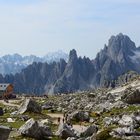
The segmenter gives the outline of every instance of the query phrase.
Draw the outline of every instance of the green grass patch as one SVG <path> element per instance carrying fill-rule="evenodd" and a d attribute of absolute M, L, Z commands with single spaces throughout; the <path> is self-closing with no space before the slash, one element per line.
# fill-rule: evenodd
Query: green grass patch
<path fill-rule="evenodd" d="M 106 128 L 106 129 L 102 131 L 96 135 L 96 140 L 123 140 L 120 138 L 116 138 L 112 137 L 109 133 L 111 132 L 112 128 Z"/>
<path fill-rule="evenodd" d="M 18 120 L 20 121 L 10 122 L 0 123 L 0 125 L 9 126 L 7 127 L 16 128 L 18 129 L 19 128 L 24 124 L 26 123 L 23 121 Z"/>
<path fill-rule="evenodd" d="M 28 115 L 30 118 L 34 118 L 35 120 L 46 119 L 50 119 L 50 117 L 46 114 L 40 113 L 42 114 L 30 112 L 25 112 L 24 115 Z"/>

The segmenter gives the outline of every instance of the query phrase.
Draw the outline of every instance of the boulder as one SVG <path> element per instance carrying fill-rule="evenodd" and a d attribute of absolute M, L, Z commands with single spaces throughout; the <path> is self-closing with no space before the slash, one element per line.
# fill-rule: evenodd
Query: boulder
<path fill-rule="evenodd" d="M 59 112 L 63 111 L 62 110 L 62 107 L 58 107 L 57 110 Z"/>
<path fill-rule="evenodd" d="M 94 125 L 90 125 L 92 126 L 88 126 L 84 131 L 84 132 L 81 133 L 81 136 L 84 137 L 89 137 L 93 135 L 95 133 L 97 133 L 98 129 L 98 127 Z"/>
<path fill-rule="evenodd" d="M 36 122 L 33 118 L 29 120 L 24 124 L 24 125 L 19 128 L 19 130 L 20 134 L 25 136 L 37 139 L 44 139 L 44 138 L 52 136 L 52 132 L 50 128 L 47 126 L 37 121 Z"/>
<path fill-rule="evenodd" d="M 67 139 L 69 137 L 75 137 L 76 136 L 75 131 L 76 130 L 72 129 L 73 128 L 65 123 L 60 123 L 58 130 L 56 133 L 56 135 L 62 138 L 63 139 Z"/>
<path fill-rule="evenodd" d="M 123 128 L 119 128 L 113 129 L 113 130 L 110 134 L 113 136 L 121 136 L 119 137 L 128 136 L 134 136 L 132 135 L 136 136 L 140 134 L 136 132 L 133 127 L 121 127 Z"/>
<path fill-rule="evenodd" d="M 42 104 L 42 109 L 45 110 L 50 110 L 54 108 L 55 106 L 55 104 L 53 102 L 49 101 L 50 102 L 46 102 L 43 106 Z"/>
<path fill-rule="evenodd" d="M 10 115 L 14 116 L 17 115 L 17 111 L 15 111 L 10 114 Z"/>
<path fill-rule="evenodd" d="M 21 115 L 20 117 L 19 115 L 20 120 L 25 121 L 29 120 L 31 118 L 27 115 Z"/>
<path fill-rule="evenodd" d="M 122 100 L 129 104 L 139 104 L 140 102 L 140 91 L 137 89 L 129 88 L 124 91 L 124 95 L 122 96 Z"/>
<path fill-rule="evenodd" d="M 7 118 L 7 122 L 15 122 L 15 120 L 11 118 Z"/>
<path fill-rule="evenodd" d="M 7 140 L 9 136 L 10 132 L 11 131 L 9 127 L 3 126 L 0 125 L 0 140 Z"/>
<path fill-rule="evenodd" d="M 84 111 L 74 111 L 73 113 L 69 114 L 67 119 L 70 120 L 74 120 L 78 122 L 79 121 L 89 121 L 90 119 L 89 113 Z"/>
<path fill-rule="evenodd" d="M 18 111 L 18 114 L 22 114 L 26 112 L 32 112 L 37 113 L 41 113 L 42 109 L 41 108 L 38 104 L 37 102 L 32 99 L 25 99 L 21 106 L 20 107 Z"/>
<path fill-rule="evenodd" d="M 47 119 L 43 119 L 42 121 L 41 119 L 41 123 L 45 124 L 50 125 L 52 124 L 51 120 Z"/>
<path fill-rule="evenodd" d="M 133 116 L 125 115 L 123 115 L 119 122 L 118 121 L 119 125 L 124 126 L 129 126 L 127 127 L 132 126 L 135 128 L 138 127 L 138 123 Z"/>
<path fill-rule="evenodd" d="M 114 124 L 118 124 L 118 123 L 120 119 L 120 117 L 118 116 L 114 117 L 105 117 L 103 120 L 105 126 L 108 126 Z"/>

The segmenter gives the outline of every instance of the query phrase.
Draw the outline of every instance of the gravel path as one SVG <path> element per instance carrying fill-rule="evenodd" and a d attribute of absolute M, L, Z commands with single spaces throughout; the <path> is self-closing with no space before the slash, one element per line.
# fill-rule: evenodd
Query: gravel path
<path fill-rule="evenodd" d="M 58 124 L 57 120 L 60 116 L 62 122 L 63 117 L 63 114 L 57 113 L 49 113 L 46 115 L 48 115 L 53 118 L 54 118 L 53 124 L 54 122 L 54 124 Z M 76 131 L 81 132 L 82 132 L 87 128 L 85 126 L 81 125 L 73 125 L 73 127 Z"/>
<path fill-rule="evenodd" d="M 15 107 L 19 107 L 19 105 L 13 103 L 17 100 L 9 100 L 8 103 L 3 100 L 0 100 L 0 103 L 4 104 L 3 105 Z"/>

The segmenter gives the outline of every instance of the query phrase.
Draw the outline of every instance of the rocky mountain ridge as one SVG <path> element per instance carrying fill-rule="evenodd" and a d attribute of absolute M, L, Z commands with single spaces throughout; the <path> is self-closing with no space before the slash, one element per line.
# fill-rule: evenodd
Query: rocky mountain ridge
<path fill-rule="evenodd" d="M 61 60 L 59 59 L 64 59 L 66 62 L 68 59 L 68 55 L 62 51 L 60 49 L 59 51 L 51 53 L 49 53 L 46 55 L 42 57 L 38 57 L 34 55 L 24 56 L 22 56 L 18 54 L 9 55 L 5 55 L 1 57 L 0 58 L 0 73 L 4 75 L 9 74 L 15 74 L 21 72 L 22 69 L 26 68 L 26 67 L 34 62 L 39 62 L 46 63 L 44 62 L 51 63 L 54 61 L 57 62 Z"/>
<path fill-rule="evenodd" d="M 50 64 L 46 63 L 34 63 L 30 65 L 26 68 L 21 71 L 21 72 L 14 75 L 6 75 L 4 78 L 1 74 L 0 78 L 0 82 L 9 82 L 14 84 L 15 88 L 15 92 L 42 94 L 45 93 L 53 94 L 58 93 L 67 93 L 93 89 L 95 88 L 107 86 L 107 87 L 121 75 L 129 71 L 133 71 L 140 72 L 140 66 L 139 68 L 140 63 L 139 58 L 140 60 L 140 49 L 136 47 L 134 42 L 127 36 L 120 33 L 116 36 L 112 36 L 109 40 L 108 45 L 105 45 L 104 49 L 99 52 L 94 60 L 90 60 L 89 58 L 84 57 L 82 58 L 77 56 L 76 50 L 71 50 L 69 56 L 68 62 L 62 59 L 58 62 L 54 62 Z"/>

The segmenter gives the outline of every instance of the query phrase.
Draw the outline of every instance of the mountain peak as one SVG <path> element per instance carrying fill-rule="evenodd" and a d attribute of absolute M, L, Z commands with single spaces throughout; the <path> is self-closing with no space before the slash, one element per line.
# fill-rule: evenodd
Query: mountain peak
<path fill-rule="evenodd" d="M 72 49 L 69 54 L 69 60 L 73 60 L 77 59 L 77 53 L 75 49 Z"/>
<path fill-rule="evenodd" d="M 119 34 L 115 36 L 111 36 L 111 38 L 110 38 L 108 43 L 108 47 L 113 47 L 113 49 L 119 49 L 117 50 L 124 49 L 128 49 L 126 50 L 130 49 L 135 50 L 136 48 L 135 43 L 132 41 L 131 40 L 128 36 L 121 33 L 119 33 Z"/>
<path fill-rule="evenodd" d="M 126 35 L 125 35 L 121 33 L 119 33 L 119 34 L 115 36 L 111 36 L 111 38 L 109 40 L 107 48 L 107 52 L 110 57 L 111 55 L 111 58 L 116 60 L 118 57 L 120 60 L 120 57 L 127 56 L 132 56 L 134 51 L 137 49 L 134 42 Z"/>

